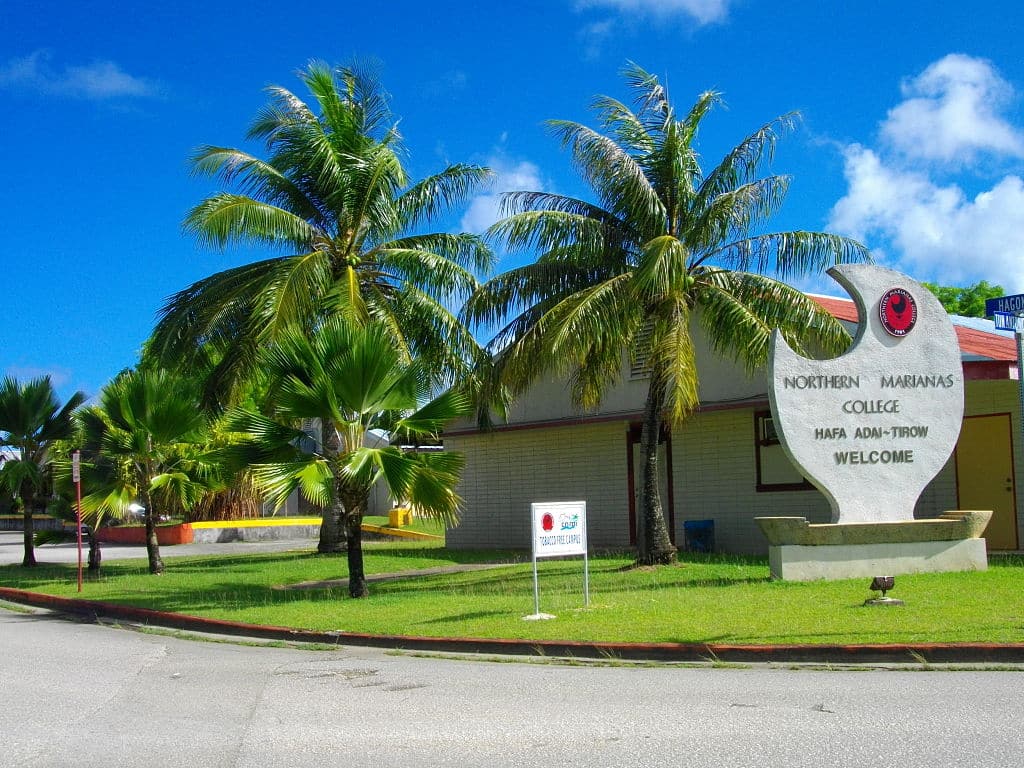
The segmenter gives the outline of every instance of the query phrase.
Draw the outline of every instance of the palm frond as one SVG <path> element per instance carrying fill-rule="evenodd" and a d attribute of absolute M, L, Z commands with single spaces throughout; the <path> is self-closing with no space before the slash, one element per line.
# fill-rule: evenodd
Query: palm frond
<path fill-rule="evenodd" d="M 201 244 L 223 248 L 230 244 L 244 244 L 251 243 L 276 247 L 291 246 L 299 250 L 308 249 L 318 236 L 318 231 L 303 218 L 280 207 L 259 201 L 244 195 L 225 193 L 218 193 L 203 201 L 189 212 L 183 224 L 184 230 L 195 237 Z"/>
<path fill-rule="evenodd" d="M 447 424 L 472 412 L 472 403 L 465 394 L 456 390 L 448 390 L 410 414 L 402 417 L 394 425 L 395 432 L 412 437 L 437 437 Z"/>
<path fill-rule="evenodd" d="M 677 427 L 695 410 L 699 403 L 698 384 L 699 379 L 690 322 L 690 311 L 685 301 L 677 299 L 669 303 L 653 325 L 648 362 L 663 387 L 669 421 Z"/>
<path fill-rule="evenodd" d="M 331 286 L 333 276 L 329 257 L 323 251 L 314 251 L 307 254 L 285 258 L 277 261 L 263 282 L 261 291 L 254 299 L 252 318 L 259 327 L 264 338 L 273 339 L 286 327 L 296 324 L 313 315 Z"/>
<path fill-rule="evenodd" d="M 313 505 L 323 508 L 328 506 L 334 498 L 333 488 L 334 474 L 328 461 L 321 457 L 312 455 L 302 459 L 289 462 L 253 465 L 251 469 L 254 482 L 270 503 L 277 507 L 283 507 L 291 494 L 297 490 Z"/>
<path fill-rule="evenodd" d="M 507 217 L 493 225 L 486 233 L 487 237 L 503 242 L 511 250 L 536 250 L 557 252 L 571 247 L 573 253 L 603 253 L 606 248 L 609 228 L 604 221 L 589 214 L 594 212 L 552 210 L 523 211 Z M 510 204 L 518 207 L 519 199 L 512 195 Z M 606 220 L 610 222 L 614 218 L 609 214 Z M 568 199 L 563 199 L 568 208 Z"/>
<path fill-rule="evenodd" d="M 780 131 L 791 130 L 799 118 L 799 113 L 791 112 L 776 118 L 749 135 L 727 154 L 722 160 L 706 177 L 697 195 L 696 207 L 703 210 L 711 199 L 753 179 L 763 162 L 772 160 Z"/>
<path fill-rule="evenodd" d="M 785 176 L 772 176 L 737 186 L 716 196 L 709 201 L 705 209 L 687 211 L 690 221 L 684 230 L 687 243 L 693 250 L 706 256 L 724 242 L 746 237 L 753 226 L 775 214 L 781 206 L 788 191 L 790 178 Z M 691 266 L 698 266 L 702 261 L 698 259 Z"/>
<path fill-rule="evenodd" d="M 450 527 L 457 524 L 462 500 L 453 490 L 456 485 L 464 464 L 464 458 L 459 454 L 448 452 L 441 453 L 417 453 L 407 454 L 417 465 L 417 470 L 407 496 L 414 511 L 418 516 L 434 519 Z"/>
<path fill-rule="evenodd" d="M 383 268 L 394 274 L 396 279 L 431 295 L 448 300 L 457 300 L 476 289 L 478 285 L 474 276 L 455 261 L 431 250 L 412 247 L 403 247 L 394 243 L 374 250 L 374 254 Z"/>
<path fill-rule="evenodd" d="M 763 272 L 771 271 L 783 279 L 821 272 L 836 264 L 872 261 L 867 247 L 852 239 L 828 233 L 797 231 L 759 235 L 726 244 L 708 254 L 708 260 L 741 272 Z"/>
<path fill-rule="evenodd" d="M 428 177 L 418 182 L 402 193 L 396 200 L 396 205 L 400 219 L 406 227 L 412 227 L 434 219 L 454 206 L 464 202 L 483 185 L 494 179 L 494 173 L 488 168 L 480 166 L 464 164 L 452 164 L 440 173 Z"/>
<path fill-rule="evenodd" d="M 410 235 L 379 244 L 375 249 L 375 253 L 385 253 L 391 249 L 418 251 L 429 253 L 435 257 L 449 260 L 459 268 L 483 275 L 489 274 L 494 267 L 495 257 L 481 236 L 469 233 L 430 233 Z"/>
<path fill-rule="evenodd" d="M 568 121 L 549 121 L 548 125 L 562 144 L 570 149 L 576 167 L 596 191 L 603 207 L 634 224 L 639 232 L 656 231 L 665 221 L 666 212 L 663 204 L 644 172 L 642 165 L 612 139 L 580 124 Z"/>
<path fill-rule="evenodd" d="M 198 148 L 190 159 L 193 175 L 213 176 L 230 186 L 235 186 L 241 194 L 293 212 L 320 229 L 325 229 L 328 225 L 321 215 L 321 211 L 291 179 L 270 163 L 238 149 L 206 145 Z"/>
<path fill-rule="evenodd" d="M 708 273 L 702 280 L 701 322 L 715 350 L 738 360 L 751 372 L 766 364 L 772 330 L 779 328 L 795 350 L 802 354 L 813 352 L 835 355 L 849 344 L 850 337 L 841 323 L 810 297 L 789 285 L 762 275 L 722 270 Z"/>

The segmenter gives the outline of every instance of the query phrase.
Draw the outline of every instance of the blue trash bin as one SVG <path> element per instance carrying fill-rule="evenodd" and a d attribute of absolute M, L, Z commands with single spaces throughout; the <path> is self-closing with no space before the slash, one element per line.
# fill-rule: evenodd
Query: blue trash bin
<path fill-rule="evenodd" d="M 685 548 L 689 551 L 707 553 L 714 552 L 715 546 L 714 520 L 690 520 L 683 522 L 683 526 L 685 542 Z"/>

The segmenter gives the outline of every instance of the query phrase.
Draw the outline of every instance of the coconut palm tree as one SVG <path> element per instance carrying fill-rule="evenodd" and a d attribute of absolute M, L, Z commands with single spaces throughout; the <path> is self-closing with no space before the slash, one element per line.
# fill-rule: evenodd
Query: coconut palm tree
<path fill-rule="evenodd" d="M 417 232 L 418 228 L 470 195 L 491 174 L 486 168 L 458 163 L 413 184 L 403 165 L 401 141 L 389 111 L 386 96 L 372 76 L 354 67 L 332 68 L 313 62 L 299 77 L 313 96 L 313 108 L 283 87 L 269 87 L 270 101 L 252 123 L 246 138 L 265 142 L 266 160 L 238 149 L 202 146 L 191 159 L 195 174 L 217 178 L 230 190 L 211 195 L 188 213 L 183 226 L 203 246 L 253 245 L 284 253 L 212 275 L 171 296 L 163 307 L 150 349 L 165 366 L 178 366 L 204 344 L 216 345 L 218 361 L 207 389 L 220 395 L 252 369 L 260 346 L 276 338 L 283 328 L 296 324 L 312 329 L 326 316 L 339 315 L 362 322 L 373 319 L 389 329 L 408 359 L 415 355 L 436 379 L 450 379 L 478 349 L 472 336 L 449 309 L 478 286 L 474 273 L 489 270 L 493 256 L 479 235 Z"/>
<path fill-rule="evenodd" d="M 33 541 L 33 518 L 37 495 L 45 486 L 52 459 L 51 447 L 55 441 L 70 436 L 73 427 L 72 414 L 87 398 L 82 392 L 76 392 L 62 407 L 48 375 L 21 384 L 15 378 L 6 377 L 0 385 L 0 445 L 15 449 L 16 457 L 5 461 L 0 472 L 0 486 L 10 491 L 17 505 L 22 506 L 24 523 L 24 545 L 23 566 L 30 567 L 36 565 Z"/>
<path fill-rule="evenodd" d="M 671 562 L 674 558 L 658 491 L 657 446 L 663 423 L 676 427 L 698 406 L 698 381 L 692 335 L 695 323 L 704 330 L 716 351 L 730 355 L 752 370 L 765 364 L 771 330 L 779 327 L 794 348 L 836 351 L 849 341 L 842 326 L 805 295 L 780 280 L 823 270 L 836 263 L 869 259 L 861 244 L 827 233 L 800 231 L 768 233 L 760 227 L 779 209 L 789 186 L 789 177 L 758 174 L 772 156 L 778 132 L 792 124 L 792 114 L 778 118 L 749 135 L 710 170 L 702 168 L 696 142 L 703 119 L 720 100 L 718 93 L 704 92 L 686 114 L 678 114 L 658 78 L 632 64 L 623 73 L 637 100 L 634 109 L 610 97 L 599 97 L 594 104 L 601 128 L 596 130 L 574 122 L 552 121 L 549 125 L 594 193 L 595 202 L 539 192 L 516 192 L 504 197 L 506 216 L 489 233 L 511 249 L 539 249 L 538 261 L 495 277 L 469 300 L 465 313 L 472 322 L 500 325 L 493 343 L 504 385 L 521 393 L 539 372 L 550 369 L 569 376 L 574 402 L 586 407 L 597 405 L 607 385 L 618 380 L 626 357 L 646 368 L 649 384 L 643 411 L 641 450 L 643 459 L 638 561 L 643 564 Z"/>
<path fill-rule="evenodd" d="M 98 517 L 103 513 L 125 518 L 134 504 L 143 503 L 146 532 L 146 542 L 150 573 L 159 574 L 164 570 L 157 537 L 156 526 L 161 514 L 192 508 L 217 482 L 220 466 L 215 454 L 208 450 L 210 435 L 209 417 L 199 406 L 199 393 L 194 381 L 163 370 L 140 369 L 125 372 L 101 390 L 98 404 L 82 409 L 77 415 L 81 431 L 83 487 L 90 490 L 82 499 L 83 510 Z"/>
<path fill-rule="evenodd" d="M 298 327 L 287 330 L 261 357 L 261 366 L 272 381 L 268 416 L 237 409 L 229 412 L 226 420 L 249 439 L 241 452 L 250 462 L 254 479 L 278 505 L 297 489 L 310 503 L 324 509 L 324 527 L 335 526 L 345 534 L 351 597 L 367 596 L 361 541 L 361 525 L 371 487 L 382 479 L 393 498 L 408 502 L 416 513 L 451 524 L 456 521 L 460 501 L 454 490 L 463 463 L 461 456 L 447 452 L 421 452 L 400 448 L 401 443 L 414 445 L 425 437 L 436 437 L 445 423 L 471 411 L 470 399 L 451 390 L 427 402 L 430 394 L 426 363 L 407 360 L 384 323 L 359 325 L 338 317 L 328 319 L 311 334 Z M 367 438 L 371 431 L 389 434 L 391 444 L 371 445 Z M 310 435 L 299 427 L 310 420 L 319 420 L 320 428 L 309 446 Z"/>

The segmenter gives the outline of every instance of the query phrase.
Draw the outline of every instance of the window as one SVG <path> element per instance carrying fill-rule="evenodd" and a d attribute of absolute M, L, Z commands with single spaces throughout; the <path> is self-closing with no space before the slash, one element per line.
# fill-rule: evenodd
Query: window
<path fill-rule="evenodd" d="M 756 483 L 756 491 L 763 492 L 805 490 L 813 490 L 814 486 L 804 478 L 790 460 L 780 442 L 771 413 L 767 411 L 755 412 L 755 450 L 757 470 Z"/>

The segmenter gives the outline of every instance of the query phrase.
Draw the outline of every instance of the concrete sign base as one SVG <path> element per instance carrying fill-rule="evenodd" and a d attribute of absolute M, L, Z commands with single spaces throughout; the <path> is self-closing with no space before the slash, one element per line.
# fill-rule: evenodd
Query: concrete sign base
<path fill-rule="evenodd" d="M 984 539 L 968 539 L 957 541 L 950 541 L 814 546 L 786 545 L 769 547 L 769 559 L 772 578 L 793 581 L 828 580 L 928 572 L 964 571 L 987 571 L 987 557 Z"/>
<path fill-rule="evenodd" d="M 991 511 L 946 512 L 941 518 L 898 523 L 856 524 L 811 524 L 804 518 L 755 518 L 769 540 L 769 559 L 771 575 L 775 579 L 796 581 L 829 580 L 925 572 L 974 571 L 987 569 L 986 541 L 980 537 L 991 516 Z"/>

